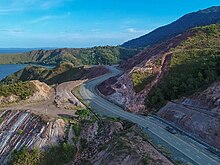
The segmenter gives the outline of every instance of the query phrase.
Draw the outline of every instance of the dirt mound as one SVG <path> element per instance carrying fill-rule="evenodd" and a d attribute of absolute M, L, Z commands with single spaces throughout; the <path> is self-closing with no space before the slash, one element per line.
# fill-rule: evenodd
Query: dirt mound
<path fill-rule="evenodd" d="M 35 81 L 29 81 L 35 85 L 36 91 L 36 92 L 27 100 L 33 102 L 37 101 L 41 101 L 44 100 L 49 99 L 51 91 L 51 87 L 50 87 L 45 83 L 41 82 L 37 80 L 33 80 Z"/>

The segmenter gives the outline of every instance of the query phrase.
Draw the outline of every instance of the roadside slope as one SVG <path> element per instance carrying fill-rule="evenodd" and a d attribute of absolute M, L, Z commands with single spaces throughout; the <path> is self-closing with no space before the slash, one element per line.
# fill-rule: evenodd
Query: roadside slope
<path fill-rule="evenodd" d="M 103 94 L 107 96 L 110 100 L 114 101 L 118 104 L 125 107 L 126 110 L 139 113 L 148 113 L 165 105 L 168 100 L 172 100 L 180 98 L 184 96 L 188 96 L 205 87 L 217 80 L 220 74 L 219 70 L 220 46 L 219 40 L 220 36 L 220 24 L 214 24 L 208 26 L 192 29 L 165 42 L 146 49 L 139 54 L 120 65 L 125 71 L 125 73 L 119 77 L 116 77 L 116 80 L 102 83 L 99 88 Z M 106 93 L 100 89 L 111 89 L 112 93 Z"/>

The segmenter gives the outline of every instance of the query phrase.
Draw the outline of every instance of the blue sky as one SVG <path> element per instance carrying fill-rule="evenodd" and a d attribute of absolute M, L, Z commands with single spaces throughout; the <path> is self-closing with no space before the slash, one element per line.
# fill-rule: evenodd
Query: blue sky
<path fill-rule="evenodd" d="M 170 23 L 187 13 L 214 6 L 220 5 L 220 0 L 134 0 L 0 0 L 0 47 L 73 47 L 87 47 L 103 45 L 118 45 L 126 41 L 137 37 L 147 33 L 160 26 Z"/>

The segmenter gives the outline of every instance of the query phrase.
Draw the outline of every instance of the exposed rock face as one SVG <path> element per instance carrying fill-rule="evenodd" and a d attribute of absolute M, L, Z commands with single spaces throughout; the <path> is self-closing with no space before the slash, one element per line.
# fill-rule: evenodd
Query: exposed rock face
<path fill-rule="evenodd" d="M 220 125 L 220 114 L 216 113 L 216 112 L 203 109 L 194 107 L 187 105 L 178 104 L 172 103 L 168 103 L 166 106 L 161 109 L 158 113 L 158 115 L 171 123 L 181 128 L 187 132 L 193 135 L 199 139 L 219 149 L 220 149 L 220 140 L 219 142 L 220 136 L 220 129 L 219 131 Z"/>
<path fill-rule="evenodd" d="M 84 164 L 82 163 L 86 160 L 90 160 L 99 150 L 99 147 L 104 144 L 108 143 L 114 136 L 114 135 L 123 130 L 123 128 L 122 123 L 118 122 L 104 122 L 102 126 L 96 122 L 94 123 L 85 124 L 82 129 L 80 137 L 82 138 L 80 139 L 86 139 L 87 141 L 88 146 L 83 151 L 83 152 L 71 163 L 75 165 L 78 164 Z"/>
<path fill-rule="evenodd" d="M 155 165 L 159 164 L 164 165 L 172 165 L 172 163 L 163 156 L 146 141 L 145 141 L 134 131 L 137 127 L 131 127 L 127 128 L 123 126 L 129 123 L 118 122 L 114 122 L 104 121 L 102 124 L 95 122 L 91 124 L 85 124 L 82 129 L 80 137 L 87 140 L 87 147 L 80 153 L 79 151 L 78 155 L 73 162 L 68 164 L 80 165 L 85 163 L 89 164 L 98 165 L 106 164 L 111 165 L 119 164 L 124 165 L 136 165 L 143 164 L 143 160 L 145 157 L 150 165 Z"/>
<path fill-rule="evenodd" d="M 54 145 L 58 145 L 59 143 L 60 142 L 64 140 L 66 123 L 61 119 L 57 119 L 56 121 L 52 122 L 48 122 L 46 126 L 42 128 L 41 132 L 43 130 L 41 138 L 38 139 L 33 146 L 38 148 L 43 149 L 47 148 L 49 146 Z"/>
<path fill-rule="evenodd" d="M 114 140 L 107 148 L 101 151 L 94 155 L 91 159 L 91 164 L 96 165 L 100 165 L 104 164 L 113 165 L 117 164 L 126 165 L 136 165 L 143 164 L 143 159 L 146 158 L 148 159 L 148 164 L 151 165 L 158 165 L 156 164 L 165 165 L 172 165 L 172 163 L 168 160 L 155 149 L 147 142 L 143 140 L 140 136 L 136 135 L 135 134 L 134 132 L 130 132 L 123 136 L 119 137 L 119 138 Z"/>
<path fill-rule="evenodd" d="M 63 141 L 65 134 L 65 130 L 66 124 L 62 119 L 58 119 L 58 120 L 45 123 L 38 117 L 28 112 L 22 111 L 2 111 L 0 114 L 1 121 L 0 124 L 0 164 L 6 164 L 8 157 L 13 150 L 18 149 L 25 145 L 29 149 L 36 147 L 40 149 L 47 149 L 49 146 L 57 144 L 62 141 Z"/>
<path fill-rule="evenodd" d="M 209 108 L 216 112 L 220 113 L 220 81 L 219 81 L 215 83 L 210 86 L 209 88 L 202 92 L 198 94 L 193 95 L 192 98 L 194 100 L 198 103 L 202 105 L 200 106 L 204 106 Z"/>
<path fill-rule="evenodd" d="M 85 126 L 83 130 L 82 131 L 81 136 L 89 142 L 91 142 L 93 139 L 94 141 L 94 139 L 98 133 L 98 131 L 99 127 L 97 122 L 90 124 Z"/>

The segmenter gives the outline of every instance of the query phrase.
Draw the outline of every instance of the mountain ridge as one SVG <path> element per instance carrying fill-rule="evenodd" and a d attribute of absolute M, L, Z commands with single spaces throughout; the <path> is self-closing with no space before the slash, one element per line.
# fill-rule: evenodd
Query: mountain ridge
<path fill-rule="evenodd" d="M 35 50 L 28 52 L 24 53 L 12 54 L 0 54 L 0 64 L 6 64 L 13 63 L 11 64 L 22 63 L 29 63 L 50 64 L 55 65 L 60 63 L 63 62 L 70 62 L 77 66 L 78 65 L 87 65 L 112 64 L 116 64 L 131 57 L 139 52 L 139 50 L 135 49 L 129 49 L 121 47 L 105 46 L 98 46 L 100 47 L 84 48 L 62 48 L 50 50 Z"/>
<path fill-rule="evenodd" d="M 212 25 L 194 28 L 165 42 L 150 47 L 145 49 L 140 53 L 124 62 L 120 66 L 125 70 L 124 74 L 112 81 L 104 81 L 98 89 L 112 89 L 111 94 L 100 91 L 109 98 L 109 99 L 126 108 L 126 110 L 139 113 L 142 112 L 146 113 L 153 108 L 160 108 L 169 100 L 174 100 L 191 94 L 209 85 L 217 79 L 219 78 L 219 71 L 218 67 L 219 61 L 219 52 L 220 24 L 214 24 Z M 207 59 L 211 62 L 206 62 Z"/>
<path fill-rule="evenodd" d="M 190 13 L 183 16 L 177 20 L 167 25 L 158 28 L 149 33 L 135 39 L 126 42 L 122 44 L 122 47 L 131 48 L 135 48 L 151 46 L 162 42 L 186 31 L 190 29 L 195 27 L 218 23 L 220 22 L 220 6 L 214 6 L 209 8 L 195 12 Z"/>

